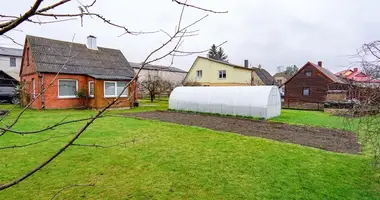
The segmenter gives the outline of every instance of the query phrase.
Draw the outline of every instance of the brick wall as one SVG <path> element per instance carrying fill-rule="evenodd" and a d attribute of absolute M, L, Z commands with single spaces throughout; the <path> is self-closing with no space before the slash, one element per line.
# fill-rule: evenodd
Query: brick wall
<path fill-rule="evenodd" d="M 54 81 L 56 74 L 49 74 L 46 73 L 42 74 L 43 79 L 45 88 L 46 88 L 53 80 L 53 84 L 47 89 L 44 95 L 45 108 L 48 109 L 60 109 L 75 108 L 79 108 L 86 107 L 86 103 L 87 102 L 82 99 L 77 97 L 73 98 L 62 98 L 58 97 L 58 83 L 59 79 L 70 79 L 77 80 L 78 84 L 78 91 L 83 90 L 87 93 L 88 93 L 88 81 L 90 80 L 94 80 L 89 77 L 82 75 L 78 75 L 60 74 L 58 78 Z"/>
<path fill-rule="evenodd" d="M 36 95 L 40 93 L 40 89 L 39 78 L 35 72 L 34 74 L 30 74 L 28 75 L 22 76 L 20 82 L 21 80 L 22 87 L 23 89 L 21 93 L 21 104 L 25 106 L 31 102 L 33 98 L 34 98 L 33 93 L 32 79 L 34 79 L 35 85 L 35 95 Z M 33 103 L 31 106 L 31 108 L 37 109 L 41 108 L 41 97 L 38 97 Z"/>
<path fill-rule="evenodd" d="M 100 109 L 106 106 L 114 100 L 114 98 L 104 97 L 104 80 L 96 80 L 95 83 L 95 94 L 96 108 Z M 130 102 L 133 102 L 134 98 L 135 97 L 131 97 L 130 99 L 127 97 L 121 97 L 112 107 L 114 108 L 129 107 L 131 106 Z M 133 85 L 132 83 L 129 87 L 129 91 L 128 96 L 131 96 L 133 92 Z"/>

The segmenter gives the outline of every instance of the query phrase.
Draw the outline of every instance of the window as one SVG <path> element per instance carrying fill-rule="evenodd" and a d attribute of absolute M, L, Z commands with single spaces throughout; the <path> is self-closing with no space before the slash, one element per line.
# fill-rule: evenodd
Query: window
<path fill-rule="evenodd" d="M 311 75 L 312 77 L 312 72 L 311 71 L 307 71 L 306 70 L 305 75 L 310 77 Z"/>
<path fill-rule="evenodd" d="M 278 79 L 277 82 L 280 86 L 282 83 L 282 79 Z"/>
<path fill-rule="evenodd" d="M 198 70 L 196 71 L 197 75 L 197 78 L 202 78 L 202 70 Z"/>
<path fill-rule="evenodd" d="M 104 84 L 104 97 L 116 97 L 121 94 L 122 91 L 127 84 L 127 82 L 123 82 L 119 81 L 120 82 L 110 81 L 105 81 Z M 127 88 L 122 94 L 121 96 L 123 97 L 127 97 L 128 96 L 128 92 L 129 88 Z"/>
<path fill-rule="evenodd" d="M 27 64 L 29 67 L 29 47 L 27 47 L 26 54 L 26 58 Z"/>
<path fill-rule="evenodd" d="M 226 79 L 226 70 L 219 70 L 219 79 Z"/>
<path fill-rule="evenodd" d="M 36 79 L 32 78 L 32 94 L 31 94 L 33 99 L 34 99 L 36 95 L 36 91 L 35 80 Z"/>
<path fill-rule="evenodd" d="M 310 94 L 310 88 L 303 88 L 303 96 L 309 96 Z"/>
<path fill-rule="evenodd" d="M 89 97 L 94 97 L 94 81 L 89 81 L 88 87 Z"/>
<path fill-rule="evenodd" d="M 10 67 L 16 67 L 16 58 L 14 57 L 10 57 Z"/>
<path fill-rule="evenodd" d="M 77 97 L 78 85 L 77 80 L 73 80 L 67 79 L 65 80 L 58 80 L 59 87 L 58 88 L 58 96 L 61 98 L 75 98 Z"/>

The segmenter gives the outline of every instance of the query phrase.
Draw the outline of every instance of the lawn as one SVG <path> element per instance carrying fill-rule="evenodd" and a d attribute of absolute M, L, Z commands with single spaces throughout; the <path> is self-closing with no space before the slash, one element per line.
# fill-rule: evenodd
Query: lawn
<path fill-rule="evenodd" d="M 340 129 L 350 130 L 355 131 L 357 128 L 358 119 L 349 119 L 337 116 L 330 115 L 330 114 L 319 111 L 306 111 L 300 110 L 282 109 L 281 116 L 271 119 L 270 121 L 280 122 L 292 124 L 314 126 L 331 128 Z"/>
<path fill-rule="evenodd" d="M 369 158 L 359 155 L 339 154 L 302 146 L 222 132 L 218 132 L 202 128 L 178 125 L 161 122 L 118 117 L 99 118 L 84 134 L 77 142 L 81 144 L 96 144 L 109 145 L 127 142 L 123 145 L 110 148 L 101 148 L 73 146 L 46 167 L 15 187 L 0 192 L 0 199 L 50 199 L 55 192 L 68 185 L 96 183 L 94 187 L 82 186 L 68 188 L 59 194 L 56 199 L 380 199 L 380 173 L 369 166 Z M 0 183 L 6 182 L 30 170 L 60 148 L 71 136 L 66 136 L 24 148 L 0 150 Z M 91 116 L 96 112 L 91 110 L 38 111 L 28 110 L 14 129 L 21 130 L 35 130 L 60 121 L 63 117 L 68 116 L 68 120 Z M 20 136 L 8 133 L 0 138 L 0 147 L 16 144 L 24 144 L 53 136 L 58 136 L 73 133 L 85 122 L 63 126 L 42 134 Z M 339 125 L 325 115 L 319 116 L 320 120 L 299 119 L 309 115 L 296 111 L 284 111 L 282 116 L 274 120 L 293 123 L 329 126 L 339 128 L 344 127 L 343 122 Z M 143 102 L 146 106 L 142 106 L 135 110 L 118 110 L 109 112 L 109 114 L 153 110 L 154 108 L 165 109 L 165 102 L 152 103 Z"/>

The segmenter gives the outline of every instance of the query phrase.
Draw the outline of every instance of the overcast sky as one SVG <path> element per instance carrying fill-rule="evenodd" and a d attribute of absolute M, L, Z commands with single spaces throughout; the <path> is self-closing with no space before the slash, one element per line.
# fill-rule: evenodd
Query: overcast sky
<path fill-rule="evenodd" d="M 271 73 L 275 73 L 277 65 L 295 65 L 300 67 L 308 61 L 323 61 L 324 67 L 328 68 L 334 72 L 346 68 L 350 64 L 349 55 L 355 54 L 356 50 L 363 44 L 380 38 L 380 12 L 378 12 L 380 1 L 376 0 L 260 0 L 188 0 L 188 3 L 215 10 L 227 10 L 229 14 L 212 14 L 193 28 L 200 30 L 200 35 L 185 40 L 181 50 L 196 51 L 208 49 L 213 43 L 217 44 L 224 41 L 228 41 L 223 47 L 228 56 L 231 63 L 243 65 L 243 59 L 248 59 L 253 67 L 260 64 Z M 117 37 L 124 32 L 116 27 L 111 27 L 98 19 L 86 17 L 82 28 L 80 20 L 44 25 L 25 23 L 18 27 L 16 31 L 12 31 L 7 34 L 23 44 L 26 34 L 70 41 L 75 33 L 75 42 L 85 43 L 87 35 L 96 35 L 99 46 L 121 49 L 127 59 L 134 62 L 140 62 L 154 49 L 167 39 L 163 33 L 136 36 L 128 35 Z M 114 22 L 136 31 L 152 31 L 162 29 L 172 33 L 178 22 L 181 7 L 170 0 L 99 0 L 90 11 L 99 13 Z M 0 14 L 19 15 L 33 4 L 34 0 L 19 0 L 3 1 L 0 10 Z M 200 18 L 207 13 L 186 7 L 183 21 L 184 25 Z M 197 55 L 186 57 L 176 57 L 173 66 L 186 70 L 190 68 Z M 74 1 L 53 11 L 57 13 L 78 13 L 78 1 Z M 0 38 L 0 46 L 16 47 L 11 41 Z M 156 63 L 166 65 L 170 64 L 171 57 Z M 43 5 L 51 4 L 59 0 L 45 0 Z M 80 0 L 85 4 L 92 0 Z"/>

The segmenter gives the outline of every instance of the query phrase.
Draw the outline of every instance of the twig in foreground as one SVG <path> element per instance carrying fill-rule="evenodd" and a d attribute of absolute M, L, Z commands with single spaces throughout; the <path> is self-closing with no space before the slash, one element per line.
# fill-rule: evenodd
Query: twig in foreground
<path fill-rule="evenodd" d="M 104 145 L 94 144 L 80 144 L 74 143 L 71 145 L 76 146 L 92 147 L 99 148 L 110 148 L 118 146 L 125 145 L 128 143 L 133 143 L 133 144 L 138 140 L 134 139 L 132 140 L 131 140 L 115 144 L 111 145 L 103 146 Z"/>
<path fill-rule="evenodd" d="M 62 188 L 55 193 L 52 197 L 51 200 L 52 200 L 58 196 L 62 191 L 75 187 L 94 187 L 96 186 L 95 183 L 90 183 L 92 184 L 72 184 Z"/>
<path fill-rule="evenodd" d="M 39 141 L 25 144 L 21 145 L 16 145 L 8 146 L 0 147 L 0 150 L 6 149 L 19 148 L 30 146 L 42 143 L 50 140 L 53 139 L 65 137 L 73 134 L 71 133 L 69 134 L 68 134 L 57 136 L 53 136 Z"/>

